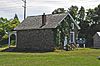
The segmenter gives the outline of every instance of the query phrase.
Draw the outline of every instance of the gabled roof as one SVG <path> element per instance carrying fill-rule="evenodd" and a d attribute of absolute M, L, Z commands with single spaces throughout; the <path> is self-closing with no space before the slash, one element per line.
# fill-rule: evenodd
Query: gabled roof
<path fill-rule="evenodd" d="M 100 32 L 96 32 L 93 37 L 94 38 L 100 37 Z"/>
<path fill-rule="evenodd" d="M 20 30 L 33 29 L 38 29 L 51 28 L 56 28 L 61 21 L 62 19 L 66 17 L 66 14 L 58 14 L 52 15 L 54 14 L 50 14 L 46 15 L 46 25 L 45 25 L 41 28 L 40 28 L 42 24 L 42 15 L 34 16 L 30 16 L 28 17 L 24 20 L 23 20 L 21 24 L 17 26 L 14 30 Z"/>
<path fill-rule="evenodd" d="M 81 29 L 79 25 L 77 23 L 73 18 L 69 12 L 67 10 L 67 12 L 70 17 L 77 28 L 79 31 Z"/>
<path fill-rule="evenodd" d="M 100 37 L 100 32 L 98 32 L 97 33 Z"/>
<path fill-rule="evenodd" d="M 67 17 L 67 15 L 69 15 L 77 28 L 79 29 L 81 28 L 77 25 L 79 24 L 76 24 L 74 20 L 70 14 L 66 13 L 64 14 L 50 14 L 46 15 L 46 23 L 43 27 L 42 24 L 42 15 L 34 16 L 30 16 L 28 17 L 24 20 L 23 20 L 21 24 L 17 26 L 14 30 L 21 30 L 34 29 L 42 29 L 51 28 L 55 28 L 61 23 L 63 19 Z M 42 26 L 42 27 L 41 28 L 41 26 Z"/>

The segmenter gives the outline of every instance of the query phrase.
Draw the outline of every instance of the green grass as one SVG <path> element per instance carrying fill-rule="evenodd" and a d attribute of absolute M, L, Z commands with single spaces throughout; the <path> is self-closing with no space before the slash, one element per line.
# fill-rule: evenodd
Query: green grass
<path fill-rule="evenodd" d="M 88 49 L 90 48 L 82 49 L 83 48 L 76 50 L 72 51 L 68 51 L 58 50 L 54 52 L 40 53 L 25 53 L 19 52 L 21 53 L 15 52 L 0 52 L 0 66 L 100 66 L 100 60 L 97 59 L 97 56 L 100 56 L 100 49 Z"/>

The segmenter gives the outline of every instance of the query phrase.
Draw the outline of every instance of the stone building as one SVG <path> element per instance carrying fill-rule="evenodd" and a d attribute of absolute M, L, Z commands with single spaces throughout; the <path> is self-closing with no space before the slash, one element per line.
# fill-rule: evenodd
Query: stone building
<path fill-rule="evenodd" d="M 16 48 L 20 49 L 29 50 L 44 51 L 53 51 L 55 49 L 56 45 L 56 40 L 55 36 L 57 32 L 55 31 L 57 31 L 57 27 L 63 22 L 67 22 L 66 19 L 68 16 L 69 15 L 72 20 L 73 25 L 76 25 L 74 26 L 78 28 L 76 29 L 80 29 L 79 27 L 75 22 L 69 13 L 65 14 L 53 14 L 55 15 L 51 14 L 45 15 L 45 13 L 42 15 L 35 16 L 31 16 L 27 17 L 24 21 L 23 19 L 23 22 L 14 29 L 17 33 Z M 73 37 L 72 41 L 75 41 L 74 32 L 70 32 L 73 34 Z M 63 42 L 64 44 L 64 41 Z"/>

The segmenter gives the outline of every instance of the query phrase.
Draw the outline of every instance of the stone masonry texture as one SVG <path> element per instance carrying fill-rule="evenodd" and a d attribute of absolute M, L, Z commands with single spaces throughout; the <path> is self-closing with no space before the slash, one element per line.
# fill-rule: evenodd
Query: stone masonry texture
<path fill-rule="evenodd" d="M 45 29 L 37 30 L 39 29 L 35 29 L 33 30 L 27 30 L 17 31 L 17 46 L 16 47 L 20 49 L 26 50 L 37 51 L 50 51 L 54 50 L 55 46 L 54 35 L 54 33 L 52 29 Z"/>

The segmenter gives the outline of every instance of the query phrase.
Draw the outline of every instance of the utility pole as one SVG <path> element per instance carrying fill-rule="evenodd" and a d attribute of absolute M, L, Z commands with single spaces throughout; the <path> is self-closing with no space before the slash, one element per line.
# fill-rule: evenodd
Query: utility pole
<path fill-rule="evenodd" d="M 24 3 L 24 7 L 23 5 L 24 11 L 24 20 L 26 17 L 26 0 L 22 0 Z"/>

